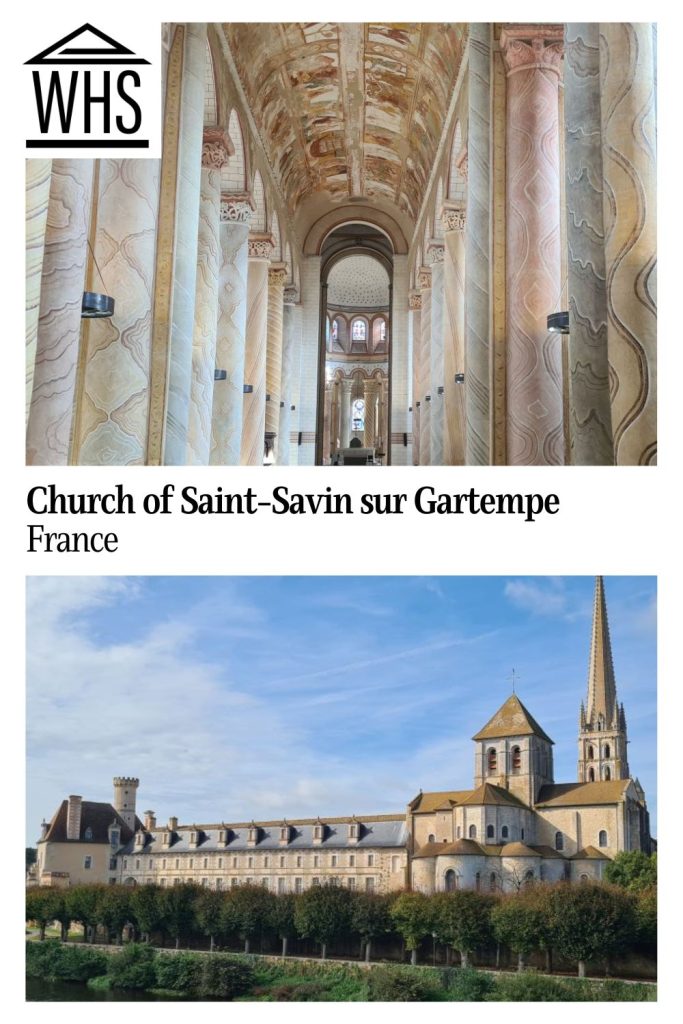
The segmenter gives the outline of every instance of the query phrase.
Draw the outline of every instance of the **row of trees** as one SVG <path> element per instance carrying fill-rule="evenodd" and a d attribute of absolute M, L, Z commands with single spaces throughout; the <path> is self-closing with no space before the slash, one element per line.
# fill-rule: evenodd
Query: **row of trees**
<path fill-rule="evenodd" d="M 427 895 L 408 891 L 387 895 L 354 892 L 334 885 L 317 886 L 299 894 L 275 894 L 262 887 L 247 885 L 223 892 L 186 884 L 167 888 L 150 885 L 131 887 L 90 885 L 63 889 L 34 889 L 27 892 L 27 920 L 36 922 L 44 939 L 47 923 L 59 921 L 65 939 L 71 922 L 82 924 L 85 938 L 94 941 L 98 927 L 121 944 L 126 927 L 145 942 L 158 935 L 177 946 L 201 934 L 208 939 L 209 948 L 239 936 L 247 953 L 256 939 L 279 938 L 286 957 L 289 940 L 299 938 L 316 942 L 324 959 L 331 944 L 358 939 L 368 961 L 375 941 L 388 936 L 400 936 L 414 964 L 421 944 L 428 938 L 458 952 L 462 965 L 467 967 L 474 953 L 500 943 L 517 954 L 520 970 L 531 953 L 544 950 L 551 969 L 551 950 L 578 964 L 578 975 L 584 976 L 586 960 L 611 957 L 639 942 L 653 947 L 656 941 L 656 890 L 652 887 L 633 893 L 613 884 L 592 883 L 576 886 L 563 884 L 541 885 L 503 896 L 464 890 Z"/>

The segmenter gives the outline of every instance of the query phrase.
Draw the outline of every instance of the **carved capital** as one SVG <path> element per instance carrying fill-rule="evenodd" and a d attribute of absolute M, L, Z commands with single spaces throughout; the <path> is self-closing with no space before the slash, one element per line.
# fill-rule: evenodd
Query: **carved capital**
<path fill-rule="evenodd" d="M 254 210 L 254 205 L 251 196 L 247 193 L 221 193 L 220 208 L 220 220 L 223 222 L 232 222 L 249 223 L 251 217 Z"/>
<path fill-rule="evenodd" d="M 299 295 L 298 290 L 294 287 L 287 287 L 284 291 L 283 300 L 284 304 L 289 305 L 294 305 L 298 304 L 299 300 Z"/>
<path fill-rule="evenodd" d="M 416 310 L 421 310 L 422 304 L 422 297 L 420 291 L 411 291 L 409 294 L 409 310 L 413 311 Z"/>
<path fill-rule="evenodd" d="M 248 244 L 248 258 L 252 259 L 269 260 L 274 250 L 274 239 L 272 235 L 268 233 L 256 233 L 249 235 Z"/>
<path fill-rule="evenodd" d="M 460 203 L 444 203 L 441 212 L 441 216 L 445 231 L 463 231 L 465 227 L 466 217 L 466 209 L 464 204 Z"/>
<path fill-rule="evenodd" d="M 531 69 L 545 69 L 553 72 L 559 77 L 561 73 L 561 63 L 564 52 L 564 30 L 561 24 L 538 24 L 534 25 L 516 24 L 505 26 L 501 32 L 500 45 L 508 77 L 519 71 Z"/>
<path fill-rule="evenodd" d="M 429 244 L 427 254 L 427 260 L 430 265 L 438 264 L 444 262 L 444 245 L 441 241 L 432 240 Z"/>
<path fill-rule="evenodd" d="M 234 154 L 234 146 L 227 133 L 216 127 L 205 127 L 203 135 L 202 162 L 202 168 L 219 170 L 228 164 L 230 156 Z"/>
<path fill-rule="evenodd" d="M 269 286 L 277 286 L 284 287 L 287 279 L 287 268 L 285 263 L 274 263 L 269 267 L 268 274 L 268 278 Z"/>
<path fill-rule="evenodd" d="M 421 289 L 427 289 L 431 288 L 431 269 L 427 267 L 422 267 L 418 273 L 418 287 Z"/>

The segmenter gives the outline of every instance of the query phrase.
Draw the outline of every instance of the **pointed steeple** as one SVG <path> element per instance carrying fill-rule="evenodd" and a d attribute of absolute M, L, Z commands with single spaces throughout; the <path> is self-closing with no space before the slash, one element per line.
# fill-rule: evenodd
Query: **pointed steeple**
<path fill-rule="evenodd" d="M 588 699 L 586 712 L 587 722 L 596 723 L 601 715 L 603 723 L 608 727 L 612 725 L 617 707 L 616 696 L 616 688 L 603 578 L 597 575 L 596 580 L 588 682 Z"/>

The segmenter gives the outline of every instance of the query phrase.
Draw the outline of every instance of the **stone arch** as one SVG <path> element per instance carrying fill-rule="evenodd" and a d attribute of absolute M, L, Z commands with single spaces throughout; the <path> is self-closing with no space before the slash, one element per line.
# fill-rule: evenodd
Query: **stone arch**
<path fill-rule="evenodd" d="M 266 193 L 260 171 L 257 170 L 254 175 L 253 192 L 253 198 L 255 209 L 251 223 L 251 229 L 256 232 L 266 232 L 268 223 L 267 214 Z"/>
<path fill-rule="evenodd" d="M 444 889 L 448 892 L 455 891 L 458 887 L 458 880 L 456 872 L 451 867 L 445 872 L 444 879 Z"/>
<path fill-rule="evenodd" d="M 221 170 L 221 191 L 243 193 L 246 189 L 246 165 L 244 136 L 238 112 L 233 108 L 228 121 L 228 134 L 234 147 L 234 153 L 225 167 Z"/>
<path fill-rule="evenodd" d="M 358 224 L 370 226 L 384 234 L 391 243 L 394 254 L 400 255 L 408 253 L 408 245 L 404 234 L 396 220 L 388 214 L 372 207 L 355 204 L 329 211 L 312 224 L 305 238 L 303 249 L 304 255 L 320 255 L 323 244 L 329 235 L 336 229 L 346 224 Z"/>
<path fill-rule="evenodd" d="M 205 127 L 213 127 L 218 125 L 219 121 L 219 113 L 217 96 L 215 72 L 212 52 L 207 39 L 206 50 L 205 75 L 204 106 L 203 121 Z"/>
<path fill-rule="evenodd" d="M 451 148 L 449 164 L 448 200 L 464 202 L 466 195 L 466 179 L 462 171 L 462 160 L 464 152 L 461 125 L 458 120 L 455 127 Z"/>

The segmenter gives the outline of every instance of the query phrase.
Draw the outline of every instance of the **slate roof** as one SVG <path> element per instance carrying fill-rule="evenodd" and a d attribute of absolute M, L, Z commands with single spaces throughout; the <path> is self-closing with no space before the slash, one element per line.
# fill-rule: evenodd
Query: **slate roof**
<path fill-rule="evenodd" d="M 109 845 L 108 827 L 115 821 L 121 831 L 121 844 L 125 843 L 132 839 L 133 833 L 111 804 L 103 802 L 96 802 L 83 800 L 81 804 L 81 820 L 79 840 L 67 840 L 67 824 L 68 800 L 64 799 L 52 819 L 47 833 L 43 841 L 58 842 L 68 842 L 85 841 L 93 843 L 103 843 Z M 85 840 L 85 832 L 89 827 L 92 831 L 92 838 Z M 136 817 L 137 827 L 142 827 L 142 822 Z"/>
<path fill-rule="evenodd" d="M 473 740 L 500 738 L 510 736 L 535 735 L 540 737 L 552 744 L 553 742 L 519 699 L 516 694 L 512 694 L 479 732 L 473 736 Z"/>
<path fill-rule="evenodd" d="M 545 806 L 578 806 L 616 804 L 622 800 L 631 780 L 627 779 L 618 780 L 578 783 L 567 783 L 542 786 L 535 807 Z"/>
<path fill-rule="evenodd" d="M 360 838 L 356 841 L 349 841 L 347 825 L 356 819 L 346 818 L 323 819 L 326 827 L 325 836 L 322 842 L 313 843 L 313 826 L 318 823 L 318 819 L 306 819 L 302 821 L 286 821 L 292 831 L 290 841 L 286 844 L 280 844 L 280 828 L 284 822 L 253 822 L 260 830 L 260 838 L 256 845 L 248 844 L 248 832 L 253 823 L 225 824 L 206 826 L 180 826 L 173 834 L 173 842 L 170 846 L 163 843 L 166 828 L 156 828 L 149 833 L 143 853 L 159 853 L 170 851 L 181 853 L 223 852 L 227 854 L 240 851 L 282 851 L 312 849 L 328 850 L 333 849 L 404 848 L 407 844 L 407 832 L 405 818 L 401 816 L 378 816 L 357 819 L 362 825 Z M 122 852 L 126 854 L 141 853 L 132 838 Z M 191 846 L 189 837 L 192 830 L 201 833 L 201 842 Z M 230 840 L 227 845 L 219 841 L 219 832 L 229 830 Z"/>

